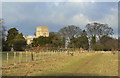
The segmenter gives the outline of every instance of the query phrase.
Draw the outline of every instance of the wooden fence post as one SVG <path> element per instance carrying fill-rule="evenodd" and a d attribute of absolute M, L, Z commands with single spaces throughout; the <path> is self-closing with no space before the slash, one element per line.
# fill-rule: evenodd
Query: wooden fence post
<path fill-rule="evenodd" d="M 25 53 L 26 55 L 26 63 L 27 61 L 27 52 Z"/>
<path fill-rule="evenodd" d="M 40 58 L 40 51 L 39 53 L 39 60 Z"/>
<path fill-rule="evenodd" d="M 7 51 L 7 63 L 8 65 L 9 54 Z"/>
<path fill-rule="evenodd" d="M 20 57 L 21 61 L 22 63 L 22 55 L 23 53 L 21 51 L 21 59 Z"/>
<path fill-rule="evenodd" d="M 32 61 L 34 60 L 34 56 L 32 51 L 31 53 L 31 57 Z"/>
<path fill-rule="evenodd" d="M 20 51 L 19 53 L 19 64 L 20 62 Z"/>
<path fill-rule="evenodd" d="M 16 56 L 16 52 L 14 52 L 14 65 L 16 63 L 15 60 Z"/>
<path fill-rule="evenodd" d="M 21 53 L 19 51 L 19 64 L 21 61 Z"/>
<path fill-rule="evenodd" d="M 29 63 L 31 60 L 31 52 L 29 52 Z"/>
<path fill-rule="evenodd" d="M 34 60 L 36 60 L 36 56 L 34 51 L 33 53 L 34 57 Z"/>

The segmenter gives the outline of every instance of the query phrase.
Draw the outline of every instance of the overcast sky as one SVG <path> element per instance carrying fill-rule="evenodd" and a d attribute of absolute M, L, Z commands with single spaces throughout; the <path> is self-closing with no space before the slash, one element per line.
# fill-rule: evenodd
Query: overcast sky
<path fill-rule="evenodd" d="M 16 28 L 25 35 L 34 35 L 36 26 L 47 26 L 49 27 L 49 31 L 57 32 L 60 29 L 66 26 L 70 25 L 74 25 L 78 26 L 82 29 L 85 29 L 85 25 L 92 22 L 106 23 L 115 30 L 114 31 L 115 35 L 117 35 L 118 31 L 118 3 L 116 2 L 5 2 L 3 3 L 2 4 L 2 18 L 4 19 L 4 23 L 7 29 L 14 27 Z"/>

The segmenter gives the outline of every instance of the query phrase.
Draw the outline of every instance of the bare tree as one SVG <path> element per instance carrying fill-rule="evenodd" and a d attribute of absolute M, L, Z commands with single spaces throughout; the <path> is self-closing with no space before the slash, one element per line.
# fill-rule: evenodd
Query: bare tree
<path fill-rule="evenodd" d="M 87 32 L 90 37 L 95 36 L 95 37 L 99 37 L 99 40 L 102 36 L 106 36 L 114 34 L 113 31 L 113 29 L 112 28 L 107 25 L 109 24 L 102 24 L 94 22 L 94 23 L 87 24 L 86 26 Z"/>
<path fill-rule="evenodd" d="M 0 20 L 0 38 L 4 39 L 6 35 L 5 32 L 6 31 L 4 25 L 3 26 L 4 22 L 4 21 L 1 17 Z"/>
<path fill-rule="evenodd" d="M 61 35 L 62 36 L 66 38 L 72 39 L 74 37 L 79 37 L 81 35 L 82 31 L 79 27 L 73 25 L 69 25 L 71 26 L 65 27 L 59 30 L 59 32 Z"/>
<path fill-rule="evenodd" d="M 67 48 L 68 45 L 70 41 L 70 39 L 77 37 L 78 37 L 82 34 L 82 30 L 78 27 L 73 25 L 69 25 L 69 26 L 63 28 L 59 30 L 59 35 L 60 33 L 61 37 L 65 38 L 66 42 L 65 40 L 65 47 Z"/>
<path fill-rule="evenodd" d="M 91 49 L 93 44 L 91 42 L 94 36 L 95 38 L 95 43 L 97 38 L 99 41 L 101 37 L 102 38 L 104 36 L 108 36 L 113 34 L 113 29 L 112 28 L 107 25 L 109 24 L 104 24 L 93 22 L 95 23 L 90 23 L 86 25 L 87 33 L 89 40 L 89 49 Z"/>
<path fill-rule="evenodd" d="M 0 19 L 0 49 L 2 49 L 2 47 L 5 41 L 5 35 L 6 37 L 5 31 L 6 31 L 4 26 L 3 25 L 3 21 L 4 21 L 1 17 Z"/>

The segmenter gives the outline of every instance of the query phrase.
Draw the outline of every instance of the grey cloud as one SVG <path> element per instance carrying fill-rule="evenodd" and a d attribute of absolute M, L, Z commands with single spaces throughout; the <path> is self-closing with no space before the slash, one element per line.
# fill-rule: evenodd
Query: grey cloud
<path fill-rule="evenodd" d="M 3 16 L 5 20 L 6 23 L 5 23 L 8 28 L 12 27 L 10 26 L 14 26 L 16 27 L 22 32 L 27 35 L 32 34 L 35 32 L 35 26 L 42 25 L 44 25 L 49 26 L 49 30 L 52 31 L 57 31 L 61 28 L 70 24 L 74 24 L 75 25 L 80 26 L 80 28 L 84 28 L 87 23 L 89 22 L 96 21 L 94 20 L 101 22 L 107 23 L 111 23 L 112 22 L 106 19 L 108 18 L 109 20 L 110 16 L 112 20 L 117 21 L 115 17 L 114 19 L 114 15 L 116 18 L 116 11 L 110 11 L 109 9 L 113 8 L 115 6 L 110 6 L 108 7 L 104 5 L 104 7 L 103 7 L 101 2 L 101 7 L 107 9 L 102 10 L 97 10 L 97 6 L 99 8 L 97 4 L 100 4 L 98 3 L 68 3 L 64 2 L 60 3 L 49 2 L 31 3 L 24 2 L 20 3 L 4 3 L 3 6 Z M 95 12 L 95 14 L 92 14 L 92 12 Z M 24 29 L 28 30 L 26 31 L 22 30 Z M 108 5 L 109 5 L 109 3 L 105 3 Z M 94 19 L 93 17 L 98 17 Z M 116 22 L 112 23 L 115 24 L 116 24 Z M 116 25 L 112 25 L 110 26 L 114 26 Z M 118 8 L 116 7 L 115 7 L 116 9 Z"/>

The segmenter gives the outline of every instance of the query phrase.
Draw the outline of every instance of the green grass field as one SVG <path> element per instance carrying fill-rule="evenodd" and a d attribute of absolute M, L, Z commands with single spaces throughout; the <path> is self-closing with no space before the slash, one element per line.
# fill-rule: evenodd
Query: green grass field
<path fill-rule="evenodd" d="M 3 76 L 118 76 L 118 54 L 113 54 L 109 52 L 110 53 L 75 53 L 74 56 L 66 55 L 68 54 L 64 52 L 62 53 L 53 53 L 49 52 L 48 54 L 46 51 L 46 54 L 42 53 L 40 54 L 36 54 L 36 58 L 37 57 L 35 61 L 31 61 L 30 57 L 29 56 L 29 52 L 27 57 L 24 55 L 23 55 L 21 63 L 19 61 L 19 56 L 16 56 L 16 60 L 12 58 L 14 57 L 11 55 L 9 59 L 10 60 L 9 63 L 6 64 L 6 54 L 3 54 L 3 67 L 2 72 Z"/>

